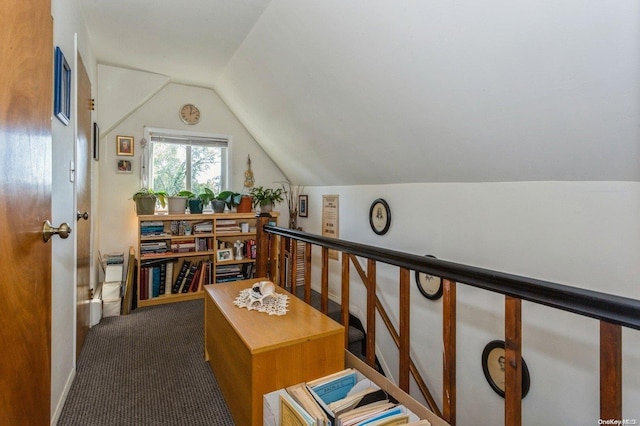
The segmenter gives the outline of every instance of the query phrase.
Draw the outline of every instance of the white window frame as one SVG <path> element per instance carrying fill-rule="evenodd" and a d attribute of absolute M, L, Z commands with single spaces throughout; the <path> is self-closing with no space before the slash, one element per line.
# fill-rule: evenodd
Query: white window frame
<path fill-rule="evenodd" d="M 231 147 L 232 137 L 228 135 L 207 133 L 190 131 L 150 127 L 145 126 L 143 130 L 144 139 L 147 143 L 142 145 L 141 172 L 140 179 L 141 183 L 140 187 L 148 187 L 150 176 L 152 152 L 151 143 L 153 141 L 171 140 L 200 145 L 220 147 L 224 148 L 221 167 L 221 188 L 227 188 L 227 184 L 229 180 L 229 152 Z M 187 173 L 190 173 L 190 155 L 187 161 Z"/>

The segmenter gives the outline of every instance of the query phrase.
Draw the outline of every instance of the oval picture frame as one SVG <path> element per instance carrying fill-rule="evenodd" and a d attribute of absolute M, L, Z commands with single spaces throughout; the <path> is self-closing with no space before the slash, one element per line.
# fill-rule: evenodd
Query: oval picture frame
<path fill-rule="evenodd" d="M 442 297 L 443 291 L 442 282 L 442 278 L 428 274 L 419 271 L 415 271 L 415 279 L 416 285 L 421 294 L 426 298 L 432 300 L 436 300 Z M 432 255 L 425 255 L 426 257 L 430 257 L 436 259 L 436 257 Z"/>
<path fill-rule="evenodd" d="M 370 208 L 369 215 L 369 219 L 370 225 L 375 234 L 382 235 L 386 234 L 389 229 L 391 222 L 391 215 L 390 208 L 387 202 L 383 198 L 379 198 L 374 200 Z"/>
<path fill-rule="evenodd" d="M 482 354 L 482 366 L 485 377 L 491 387 L 497 394 L 503 398 L 505 397 L 505 342 L 501 340 L 493 340 L 486 345 Z M 528 394 L 530 387 L 530 376 L 528 368 L 524 358 L 522 358 L 522 399 Z"/>

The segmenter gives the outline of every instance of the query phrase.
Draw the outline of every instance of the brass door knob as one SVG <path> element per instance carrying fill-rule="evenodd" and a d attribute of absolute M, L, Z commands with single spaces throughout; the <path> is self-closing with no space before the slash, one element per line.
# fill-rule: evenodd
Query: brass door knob
<path fill-rule="evenodd" d="M 57 228 L 52 226 L 49 220 L 46 220 L 43 224 L 43 238 L 44 242 L 48 242 L 52 235 L 59 235 L 63 239 L 67 239 L 72 230 L 67 223 L 63 223 Z"/>

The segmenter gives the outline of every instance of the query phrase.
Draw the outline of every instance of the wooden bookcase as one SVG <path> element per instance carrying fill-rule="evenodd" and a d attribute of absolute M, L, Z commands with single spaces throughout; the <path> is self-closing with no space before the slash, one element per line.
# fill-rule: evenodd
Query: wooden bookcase
<path fill-rule="evenodd" d="M 202 287 L 207 284 L 229 282 L 254 277 L 255 271 L 257 244 L 256 233 L 257 219 L 254 213 L 223 213 L 217 214 L 143 215 L 138 216 L 137 294 L 136 299 L 139 307 L 203 298 Z M 220 249 L 229 249 L 232 257 L 228 260 L 217 257 Z M 239 241 L 244 245 L 241 250 L 242 258 L 236 258 L 237 251 L 233 244 Z M 183 269 L 186 277 L 192 271 L 195 276 L 192 280 L 178 280 Z M 272 214 L 277 221 L 277 212 Z"/>

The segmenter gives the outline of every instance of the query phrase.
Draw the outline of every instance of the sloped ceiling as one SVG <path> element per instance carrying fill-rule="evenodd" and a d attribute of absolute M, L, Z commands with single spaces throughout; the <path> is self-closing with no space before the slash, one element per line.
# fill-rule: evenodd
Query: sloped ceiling
<path fill-rule="evenodd" d="M 309 186 L 419 182 L 473 182 L 563 180 L 640 180 L 640 2 L 565 0 L 550 2 L 528 1 L 434 1 L 351 0 L 191 1 L 187 7 L 167 1 L 117 1 L 119 14 L 134 12 L 140 20 L 136 29 L 110 33 L 88 26 L 99 61 L 169 75 L 172 80 L 213 87 L 293 183 Z M 85 16 L 92 17 L 109 2 L 90 1 L 85 7 Z M 171 30 L 159 35 L 151 29 L 158 21 Z M 221 20 L 232 32 L 215 28 Z M 128 24 L 115 16 L 117 28 Z"/>

